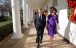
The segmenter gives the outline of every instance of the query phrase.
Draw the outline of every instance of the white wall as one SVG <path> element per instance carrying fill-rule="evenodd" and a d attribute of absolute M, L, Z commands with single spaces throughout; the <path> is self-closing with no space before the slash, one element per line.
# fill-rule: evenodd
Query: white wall
<path fill-rule="evenodd" d="M 63 9 L 65 10 L 60 10 L 59 14 L 59 18 L 60 30 L 58 32 L 63 36 L 66 38 L 75 45 L 76 45 L 76 24 L 75 24 L 68 20 L 67 13 L 67 9 Z"/>
<path fill-rule="evenodd" d="M 75 24 L 68 20 L 67 15 L 67 0 L 57 0 L 58 2 L 58 6 L 55 7 L 58 9 L 59 20 L 60 28 L 59 33 L 66 38 L 75 45 L 76 45 L 76 24 Z"/>
<path fill-rule="evenodd" d="M 58 13 L 57 13 L 59 16 L 59 18 L 60 30 L 58 30 L 59 33 L 66 38 L 75 45 L 76 45 L 76 24 L 75 24 L 68 20 L 67 15 L 67 0 L 57 0 L 58 2 L 58 6 L 56 6 L 56 7 L 58 11 Z M 46 8 L 46 5 L 50 6 L 48 7 L 52 6 L 52 4 L 50 0 L 49 2 L 45 4 L 44 8 Z M 49 10 L 49 9 L 48 8 L 48 10 Z"/>
<path fill-rule="evenodd" d="M 49 2 L 48 0 L 46 4 L 45 2 L 45 6 L 44 4 L 43 9 L 48 11 L 48 14 L 50 14 L 50 10 L 49 10 L 51 6 L 52 8 L 53 2 L 55 0 L 49 0 Z M 47 7 L 48 5 L 48 9 Z"/>
<path fill-rule="evenodd" d="M 59 32 L 62 36 L 66 36 L 66 38 L 70 39 L 68 38 L 69 34 L 68 36 L 69 32 L 67 30 L 67 34 L 66 32 L 67 36 L 63 34 L 65 34 L 65 29 L 67 26 L 69 21 L 67 17 L 67 0 L 57 0 L 58 4 L 58 6 L 56 6 L 56 7 L 58 11 L 58 13 L 57 13 L 59 16 L 59 20 L 60 28 Z M 70 28 L 66 29 L 69 30 L 69 29 Z"/>
<path fill-rule="evenodd" d="M 61 10 L 68 8 L 67 7 L 67 0 L 57 0 L 58 4 L 58 6 L 56 6 L 56 7 L 58 11 L 58 15 L 60 11 Z"/>

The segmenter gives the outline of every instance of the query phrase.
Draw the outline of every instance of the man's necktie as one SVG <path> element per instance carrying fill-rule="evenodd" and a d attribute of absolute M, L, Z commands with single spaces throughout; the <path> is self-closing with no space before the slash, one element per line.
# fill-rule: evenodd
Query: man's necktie
<path fill-rule="evenodd" d="M 40 19 L 42 20 L 42 15 L 40 15 Z"/>

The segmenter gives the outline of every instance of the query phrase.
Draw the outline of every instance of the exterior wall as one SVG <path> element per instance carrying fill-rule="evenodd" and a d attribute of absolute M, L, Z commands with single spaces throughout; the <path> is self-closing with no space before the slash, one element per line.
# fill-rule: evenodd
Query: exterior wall
<path fill-rule="evenodd" d="M 50 14 L 50 10 L 49 12 L 50 7 L 52 7 L 53 3 L 54 0 L 50 0 L 46 3 L 45 4 L 43 7 L 43 9 L 48 11 L 48 14 Z"/>
<path fill-rule="evenodd" d="M 57 0 L 58 4 L 58 6 L 56 6 L 56 7 L 58 11 L 58 15 L 61 9 L 62 10 L 63 10 L 67 8 L 67 0 Z"/>
<path fill-rule="evenodd" d="M 67 0 L 57 0 L 58 4 L 58 6 L 56 6 L 56 7 L 58 11 L 58 13 L 57 13 L 59 16 L 59 20 L 60 28 L 59 33 L 63 36 L 64 36 L 68 39 L 70 38 L 66 37 L 69 36 L 68 33 L 69 35 L 69 30 L 68 32 L 69 28 L 67 31 L 66 31 L 65 30 L 68 25 L 69 19 L 68 21 L 67 14 Z M 67 33 L 67 36 L 65 35 L 65 31 Z"/>
<path fill-rule="evenodd" d="M 58 2 L 58 6 L 55 7 L 59 10 L 58 11 L 59 18 L 60 30 L 58 32 L 63 36 L 66 38 L 75 45 L 76 45 L 76 40 L 75 42 L 76 38 L 75 35 L 76 37 L 76 24 L 75 24 L 68 20 L 67 15 L 67 0 L 57 0 Z"/>
<path fill-rule="evenodd" d="M 58 13 L 57 13 L 59 16 L 59 18 L 60 30 L 58 30 L 59 33 L 66 38 L 75 45 L 76 45 L 76 24 L 75 24 L 68 20 L 67 15 L 67 0 L 57 0 L 58 4 L 58 6 L 56 6 L 56 7 L 58 11 Z M 45 10 L 46 6 L 47 4 L 49 8 L 51 5 L 52 7 L 52 2 L 51 4 L 52 0 L 48 2 L 47 2 L 44 7 Z M 48 8 L 48 10 L 49 10 L 49 9 Z"/>

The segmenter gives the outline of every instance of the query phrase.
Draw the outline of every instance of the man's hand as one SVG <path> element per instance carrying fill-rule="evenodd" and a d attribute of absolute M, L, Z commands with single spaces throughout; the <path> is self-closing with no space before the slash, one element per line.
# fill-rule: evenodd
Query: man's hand
<path fill-rule="evenodd" d="M 46 24 L 46 30 L 48 30 L 48 24 Z"/>

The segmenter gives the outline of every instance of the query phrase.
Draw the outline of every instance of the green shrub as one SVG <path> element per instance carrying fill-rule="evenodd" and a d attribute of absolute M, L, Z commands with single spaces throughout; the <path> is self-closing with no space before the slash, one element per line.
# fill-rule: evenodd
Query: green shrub
<path fill-rule="evenodd" d="M 23 25 L 23 18 L 21 16 L 20 20 L 21 18 L 21 25 Z"/>
<path fill-rule="evenodd" d="M 7 16 L 6 19 L 6 21 L 8 21 L 12 20 L 12 16 Z"/>
<path fill-rule="evenodd" d="M 72 8 L 67 7 L 69 8 L 67 8 L 68 19 L 70 19 L 70 18 L 72 14 Z"/>
<path fill-rule="evenodd" d="M 3 22 L 0 22 L 0 41 L 10 34 L 10 32 L 11 34 L 13 30 L 12 21 L 7 21 Z"/>
<path fill-rule="evenodd" d="M 0 16 L 0 22 L 5 21 L 6 21 L 6 20 L 5 16 Z"/>
<path fill-rule="evenodd" d="M 0 16 L 0 22 L 7 21 L 13 20 L 12 19 L 12 17 L 10 16 Z"/>

